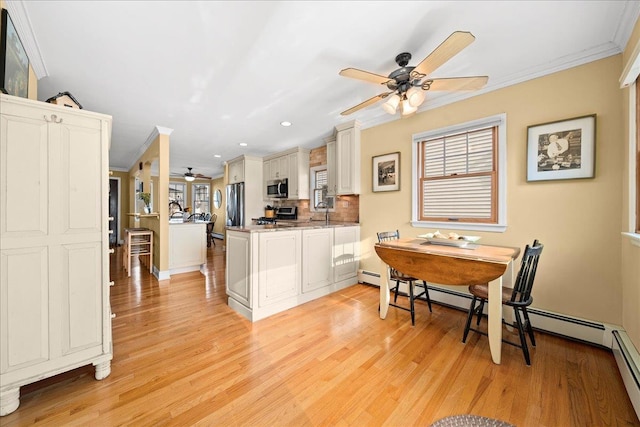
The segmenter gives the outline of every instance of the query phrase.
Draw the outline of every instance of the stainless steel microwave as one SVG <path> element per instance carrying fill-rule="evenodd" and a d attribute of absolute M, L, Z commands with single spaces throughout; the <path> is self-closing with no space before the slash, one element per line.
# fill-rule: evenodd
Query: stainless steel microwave
<path fill-rule="evenodd" d="M 288 198 L 288 181 L 285 177 L 285 179 L 273 180 L 267 181 L 267 196 L 270 198 Z"/>

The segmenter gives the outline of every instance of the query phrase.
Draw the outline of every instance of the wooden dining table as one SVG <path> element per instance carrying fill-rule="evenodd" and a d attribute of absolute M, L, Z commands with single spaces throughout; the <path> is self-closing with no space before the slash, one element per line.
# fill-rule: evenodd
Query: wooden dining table
<path fill-rule="evenodd" d="M 431 243 L 424 239 L 401 238 L 400 239 L 376 243 L 375 250 L 381 261 L 380 266 L 380 318 L 385 319 L 387 314 L 390 300 L 390 292 L 388 274 L 388 266 L 408 275 L 432 284 L 463 286 L 488 283 L 488 333 L 490 349 L 493 363 L 501 364 L 502 322 L 502 303 L 501 298 L 503 278 L 510 286 L 513 282 L 513 264 L 520 252 L 520 248 L 474 244 L 469 242 L 465 247 L 451 246 Z"/>

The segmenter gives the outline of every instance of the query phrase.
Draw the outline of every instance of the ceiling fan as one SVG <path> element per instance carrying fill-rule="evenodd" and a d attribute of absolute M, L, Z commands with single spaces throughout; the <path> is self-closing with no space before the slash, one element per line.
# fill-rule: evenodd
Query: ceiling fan
<path fill-rule="evenodd" d="M 199 174 L 194 174 L 192 171 L 193 167 L 187 167 L 188 171 L 182 175 L 172 175 L 175 176 L 183 176 L 186 181 L 194 181 L 196 178 L 201 179 L 211 179 L 213 178 L 197 173 Z"/>
<path fill-rule="evenodd" d="M 386 86 L 390 90 L 373 97 L 357 105 L 342 112 L 341 115 L 348 115 L 388 97 L 388 101 L 383 104 L 383 109 L 390 114 L 395 114 L 399 107 L 402 116 L 407 116 L 417 111 L 417 107 L 423 103 L 425 98 L 425 91 L 465 91 L 478 90 L 485 86 L 488 80 L 487 76 L 458 77 L 446 78 L 433 78 L 429 77 L 431 73 L 473 42 L 476 38 L 469 32 L 455 31 L 429 55 L 416 66 L 408 66 L 412 54 L 406 52 L 398 54 L 395 59 L 400 68 L 385 76 L 353 68 L 347 68 L 340 71 L 340 75 Z"/>

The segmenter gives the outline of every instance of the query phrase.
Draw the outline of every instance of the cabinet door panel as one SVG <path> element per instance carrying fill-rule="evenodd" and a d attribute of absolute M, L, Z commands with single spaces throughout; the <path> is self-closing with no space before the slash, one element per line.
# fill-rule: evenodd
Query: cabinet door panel
<path fill-rule="evenodd" d="M 250 246 L 249 233 L 244 233 L 246 236 L 240 237 L 228 232 L 226 241 L 227 249 L 227 254 L 234 254 L 234 258 L 229 258 L 227 263 L 226 280 L 227 294 L 251 309 L 250 286 Z"/>
<path fill-rule="evenodd" d="M 63 217 L 67 223 L 65 228 L 61 232 L 71 233 L 84 232 L 100 232 L 102 228 L 102 205 L 103 201 L 101 183 L 101 166 L 102 162 L 101 135 L 99 130 L 71 126 L 63 124 L 60 129 L 62 158 L 61 167 L 62 185 L 56 188 L 60 190 L 59 199 L 63 202 L 62 207 Z"/>
<path fill-rule="evenodd" d="M 259 305 L 264 306 L 287 297 L 299 294 L 301 253 L 300 242 L 300 231 L 285 232 L 281 231 L 273 233 L 261 233 L 259 241 Z"/>
<path fill-rule="evenodd" d="M 62 251 L 62 269 L 61 296 L 60 301 L 62 308 L 61 315 L 63 320 L 62 337 L 62 353 L 66 354 L 96 345 L 101 344 L 102 296 L 101 276 L 102 278 L 101 242 L 64 245 Z"/>
<path fill-rule="evenodd" d="M 0 212 L 1 230 L 4 237 L 9 238 L 13 237 L 20 238 L 31 236 L 45 236 L 48 231 L 48 178 L 48 156 L 47 123 L 41 118 L 22 118 L 3 114 L 0 120 L 0 138 L 1 142 L 0 159 Z"/>
<path fill-rule="evenodd" d="M 341 228 L 335 228 L 334 243 L 334 257 L 333 262 L 336 282 L 350 278 L 357 277 L 357 271 L 359 264 L 359 227 L 343 227 Z"/>
<path fill-rule="evenodd" d="M 306 292 L 326 286 L 330 285 L 333 281 L 332 253 L 333 239 L 333 230 L 328 228 L 319 230 L 303 230 L 303 254 L 302 291 Z"/>
<path fill-rule="evenodd" d="M 49 331 L 48 252 L 46 247 L 34 247 L 33 248 L 6 250 L 2 251 L 0 259 L 0 372 L 4 373 L 45 361 L 49 358 Z"/>

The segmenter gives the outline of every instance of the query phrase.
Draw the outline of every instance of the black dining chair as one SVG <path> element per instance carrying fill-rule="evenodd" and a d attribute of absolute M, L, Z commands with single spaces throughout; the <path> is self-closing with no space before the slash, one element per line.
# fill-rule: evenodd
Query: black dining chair
<path fill-rule="evenodd" d="M 214 232 L 214 228 L 215 222 L 217 218 L 217 214 L 213 213 L 210 217 L 209 221 L 206 225 L 206 229 L 207 247 L 211 247 L 211 242 L 215 247 L 215 240 L 213 236 Z"/>
<path fill-rule="evenodd" d="M 393 268 L 388 267 L 388 279 L 390 283 L 390 291 L 394 293 L 394 301 L 388 305 L 404 310 L 409 311 L 411 314 L 412 325 L 415 325 L 415 306 L 414 301 L 417 299 L 424 300 L 427 302 L 430 312 L 432 312 L 432 307 L 427 284 L 424 280 L 420 285 L 417 278 L 407 275 Z M 409 295 L 409 308 L 397 304 L 397 300 L 399 292 L 400 283 L 405 283 L 408 285 Z M 377 233 L 378 241 L 381 242 L 400 239 L 399 230 L 393 231 L 381 232 Z M 422 288 L 421 292 L 416 295 L 414 291 L 414 286 Z M 391 285 L 392 280 L 396 285 Z"/>
<path fill-rule="evenodd" d="M 520 340 L 520 344 L 504 339 L 503 342 L 521 348 L 527 365 L 530 365 L 530 356 L 526 339 L 525 332 L 529 336 L 532 346 L 536 345 L 533 331 L 527 310 L 533 301 L 531 294 L 539 259 L 544 245 L 535 240 L 532 246 L 526 245 L 519 270 L 513 288 L 502 287 L 502 304 L 513 308 L 517 328 Z M 488 299 L 488 284 L 470 285 L 469 289 L 472 299 L 463 336 L 462 342 L 465 343 L 470 330 L 487 336 L 487 333 L 471 326 L 473 315 L 477 315 L 476 326 L 479 326 L 483 313 L 484 306 Z"/>

